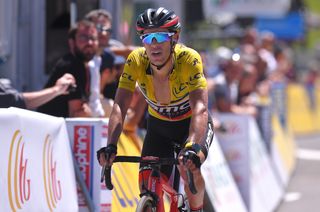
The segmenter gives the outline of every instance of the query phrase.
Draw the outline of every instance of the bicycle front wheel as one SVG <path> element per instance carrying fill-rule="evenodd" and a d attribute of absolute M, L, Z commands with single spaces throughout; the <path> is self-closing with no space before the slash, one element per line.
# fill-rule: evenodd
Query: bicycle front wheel
<path fill-rule="evenodd" d="M 142 197 L 139 202 L 136 209 L 136 212 L 156 212 L 156 207 L 154 205 L 154 201 L 152 197 L 150 196 L 142 196 Z"/>

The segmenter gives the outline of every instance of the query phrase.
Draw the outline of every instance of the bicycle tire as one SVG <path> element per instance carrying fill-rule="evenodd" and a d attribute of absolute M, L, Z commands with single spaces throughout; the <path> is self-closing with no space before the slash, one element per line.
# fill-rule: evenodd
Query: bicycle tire
<path fill-rule="evenodd" d="M 156 212 L 156 207 L 154 207 L 154 201 L 152 197 L 150 196 L 145 195 L 139 200 L 136 210 L 136 212 Z"/>

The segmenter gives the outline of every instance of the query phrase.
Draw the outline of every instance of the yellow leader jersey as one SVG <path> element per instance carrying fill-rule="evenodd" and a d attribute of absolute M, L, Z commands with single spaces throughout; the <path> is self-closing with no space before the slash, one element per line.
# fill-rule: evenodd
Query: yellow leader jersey
<path fill-rule="evenodd" d="M 139 48 L 133 51 L 128 57 L 122 74 L 119 83 L 119 88 L 123 88 L 134 92 L 137 83 L 148 104 L 148 110 L 149 114 L 162 120 L 171 121 L 177 121 L 185 119 L 191 116 L 192 113 L 189 102 L 189 93 L 197 89 L 201 89 L 206 88 L 207 84 L 204 76 L 202 63 L 200 55 L 194 50 L 178 43 L 174 50 L 174 66 L 169 76 L 169 83 L 171 94 L 170 104 L 161 104 L 156 100 L 154 91 L 152 69 L 151 71 L 150 62 L 144 48 Z"/>

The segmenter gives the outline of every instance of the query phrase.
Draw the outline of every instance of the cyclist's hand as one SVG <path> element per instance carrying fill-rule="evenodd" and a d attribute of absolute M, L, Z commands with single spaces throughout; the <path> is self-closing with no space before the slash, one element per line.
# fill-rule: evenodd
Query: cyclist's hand
<path fill-rule="evenodd" d="M 184 180 L 187 180 L 190 192 L 195 195 L 198 191 L 195 182 L 198 182 L 199 176 L 201 176 L 200 168 L 201 164 L 201 161 L 199 155 L 204 154 L 201 152 L 201 148 L 200 145 L 194 143 L 188 142 L 180 153 L 179 156 L 179 162 L 182 167 L 183 172 L 181 172 L 181 167 L 179 168 L 181 176 Z M 198 183 L 197 186 L 199 186 Z"/>
<path fill-rule="evenodd" d="M 108 144 L 107 147 L 104 147 L 98 150 L 97 153 L 97 160 L 98 160 L 100 165 L 103 166 L 111 166 L 116 156 L 117 152 L 117 146 L 113 144 Z"/>
<path fill-rule="evenodd" d="M 201 165 L 201 157 L 202 155 L 204 159 L 204 156 L 201 150 L 201 148 L 199 144 L 188 142 L 182 150 L 179 155 L 179 163 L 184 166 L 185 166 L 185 168 L 190 170 L 194 173 L 195 169 L 199 169 Z"/>

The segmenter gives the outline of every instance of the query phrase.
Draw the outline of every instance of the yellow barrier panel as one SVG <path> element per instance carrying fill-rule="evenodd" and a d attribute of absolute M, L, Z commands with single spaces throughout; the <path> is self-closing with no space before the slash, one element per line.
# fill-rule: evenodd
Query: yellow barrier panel
<path fill-rule="evenodd" d="M 281 159 L 283 163 L 286 173 L 290 176 L 295 166 L 295 148 L 296 150 L 294 139 L 292 134 L 290 130 L 284 131 L 280 124 L 280 123 L 276 116 L 275 115 L 272 119 L 273 135 L 273 142 L 276 146 L 279 151 Z"/>
<path fill-rule="evenodd" d="M 317 112 L 314 111 L 312 112 L 309 107 L 309 102 L 307 94 L 303 86 L 298 84 L 289 84 L 287 89 L 288 95 L 288 118 L 289 126 L 291 126 L 294 133 L 300 134 L 304 134 L 314 132 L 320 130 L 320 108 L 319 110 L 320 102 L 320 97 L 318 93 L 317 98 Z"/>
<path fill-rule="evenodd" d="M 135 211 L 139 199 L 139 193 L 140 193 L 138 184 L 138 180 L 139 164 L 133 163 L 115 163 L 113 166 L 113 171 L 112 180 L 114 187 L 112 191 L 112 212 L 130 212 Z M 118 147 L 118 155 L 136 156 L 140 156 L 140 151 L 131 138 L 126 135 L 122 133 L 119 140 Z"/>
<path fill-rule="evenodd" d="M 320 83 L 319 85 L 320 81 L 319 79 L 319 82 L 317 86 L 316 87 L 316 109 L 315 113 L 316 121 L 316 127 L 317 131 L 320 131 Z"/>

